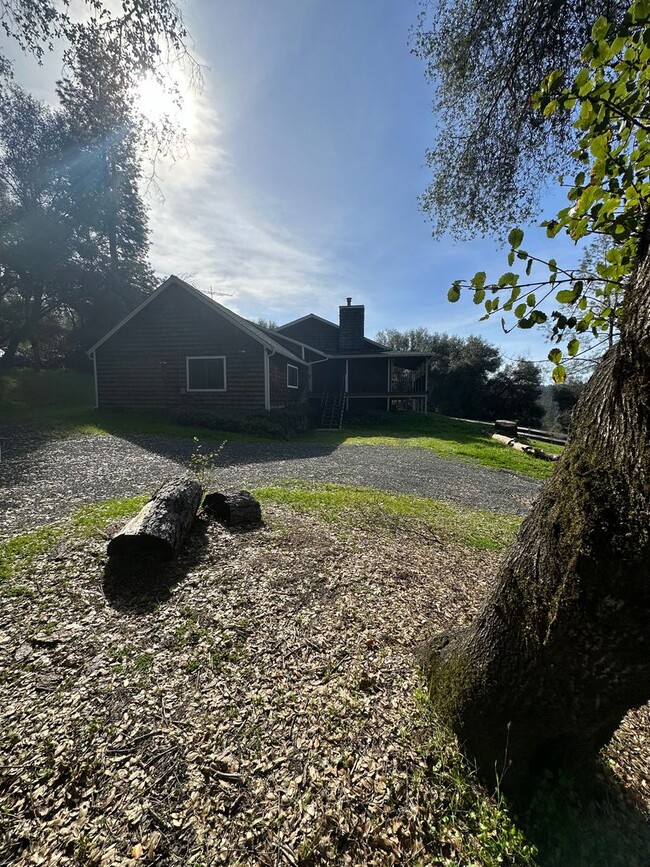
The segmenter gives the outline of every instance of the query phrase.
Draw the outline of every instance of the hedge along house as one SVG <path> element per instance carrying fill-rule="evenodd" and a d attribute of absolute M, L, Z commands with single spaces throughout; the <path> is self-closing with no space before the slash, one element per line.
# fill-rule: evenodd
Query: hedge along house
<path fill-rule="evenodd" d="M 97 408 L 160 411 L 187 405 L 197 405 L 227 412 L 250 412 L 307 401 L 308 365 L 300 346 L 290 341 L 279 342 L 251 323 L 211 299 L 184 281 L 172 275 L 153 293 L 88 351 L 93 360 L 95 381 L 95 404 Z"/>
<path fill-rule="evenodd" d="M 165 410 L 188 405 L 198 405 L 226 412 L 249 412 L 309 402 L 321 411 L 323 427 L 340 427 L 345 410 L 406 408 L 426 412 L 428 354 L 413 352 L 394 352 L 364 337 L 364 306 L 348 304 L 340 308 L 339 326 L 311 314 L 272 331 L 251 323 L 173 275 L 88 351 L 94 362 L 96 406 L 103 409 Z"/>

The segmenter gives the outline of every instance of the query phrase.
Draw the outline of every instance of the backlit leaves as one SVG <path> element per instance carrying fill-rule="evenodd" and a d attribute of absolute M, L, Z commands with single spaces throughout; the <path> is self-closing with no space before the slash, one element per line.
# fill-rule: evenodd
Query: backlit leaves
<path fill-rule="evenodd" d="M 521 249 L 524 233 L 519 227 L 509 232 L 508 266 L 512 266 L 516 259 L 525 264 L 525 277 L 531 278 L 535 264 L 549 268 L 546 279 L 521 280 L 520 275 L 508 270 L 494 283 L 472 282 L 475 303 L 482 303 L 485 294 L 512 293 L 500 305 L 498 297 L 485 300 L 485 319 L 500 309 L 515 316 L 514 327 L 527 329 L 546 322 L 550 316 L 540 308 L 547 303 L 561 305 L 550 313 L 552 337 L 558 342 L 567 339 L 567 354 L 572 358 L 580 353 L 579 334 L 611 335 L 624 309 L 625 288 L 635 262 L 640 233 L 650 206 L 650 5 L 650 0 L 636 0 L 629 8 L 621 27 L 615 28 L 602 16 L 592 25 L 591 38 L 583 52 L 583 66 L 569 83 L 560 69 L 548 74 L 533 97 L 533 106 L 546 117 L 565 110 L 572 111 L 580 138 L 572 157 L 584 166 L 575 176 L 567 194 L 569 205 L 543 224 L 550 239 L 564 231 L 574 242 L 593 234 L 612 239 L 614 246 L 590 273 L 562 269 L 553 258 L 546 262 Z M 555 364 L 553 379 L 563 383 L 566 374 L 560 349 L 551 350 L 548 359 Z M 462 282 L 456 281 L 453 301 L 459 297 Z M 523 289 L 527 302 L 515 304 Z"/>

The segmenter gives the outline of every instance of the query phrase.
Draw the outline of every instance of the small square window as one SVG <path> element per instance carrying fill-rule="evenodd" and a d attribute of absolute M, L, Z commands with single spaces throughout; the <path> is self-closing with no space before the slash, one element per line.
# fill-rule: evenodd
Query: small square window
<path fill-rule="evenodd" d="M 187 357 L 187 391 L 226 391 L 226 360 L 224 356 L 215 356 L 213 357 Z"/>
<path fill-rule="evenodd" d="M 299 388 L 298 367 L 290 364 L 287 364 L 287 388 Z"/>

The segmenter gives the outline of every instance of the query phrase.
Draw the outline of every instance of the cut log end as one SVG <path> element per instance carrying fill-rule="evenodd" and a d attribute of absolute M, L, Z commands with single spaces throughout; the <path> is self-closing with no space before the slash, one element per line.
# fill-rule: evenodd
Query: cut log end
<path fill-rule="evenodd" d="M 510 438 L 516 438 L 518 435 L 518 426 L 516 422 L 511 420 L 500 419 L 495 421 L 494 428 L 495 433 Z"/>
<path fill-rule="evenodd" d="M 141 533 L 136 535 L 129 535 L 119 534 L 108 543 L 107 552 L 110 557 L 124 557 L 128 556 L 148 558 L 159 560 L 172 559 L 176 550 L 167 542 L 152 535 Z"/>
<path fill-rule="evenodd" d="M 260 526 L 262 522 L 261 507 L 258 501 L 247 491 L 241 491 L 234 494 L 226 494 L 218 492 L 206 495 L 203 504 L 204 511 L 212 517 L 230 527 L 239 527 L 252 528 Z"/>

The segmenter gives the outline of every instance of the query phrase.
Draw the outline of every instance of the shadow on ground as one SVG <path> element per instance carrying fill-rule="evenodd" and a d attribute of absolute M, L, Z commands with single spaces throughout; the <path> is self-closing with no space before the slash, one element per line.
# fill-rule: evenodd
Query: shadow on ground
<path fill-rule="evenodd" d="M 181 583 L 198 563 L 203 560 L 208 543 L 208 530 L 213 520 L 206 513 L 199 513 L 193 524 L 187 544 L 178 556 L 164 562 L 152 555 L 135 556 L 129 555 L 109 557 L 104 567 L 102 589 L 109 605 L 119 612 L 138 616 L 151 613 L 161 605 L 169 601 L 174 587 Z M 222 525 L 224 531 L 236 535 L 259 530 L 259 526 L 248 528 L 230 528 Z"/>
<path fill-rule="evenodd" d="M 165 561 L 151 555 L 135 556 L 131 555 L 115 556 L 108 559 L 104 569 L 102 588 L 108 603 L 118 612 L 136 615 L 144 615 L 152 612 L 171 598 L 173 588 L 184 580 L 187 575 L 203 556 L 207 542 L 208 518 L 198 518 L 194 523 L 188 542 L 183 552 L 173 559 Z"/>
<path fill-rule="evenodd" d="M 540 786 L 526 815 L 520 818 L 520 824 L 530 842 L 537 846 L 539 867 L 642 867 L 650 865 L 650 816 L 644 803 L 604 765 L 580 793 L 569 779 L 545 780 Z"/>

